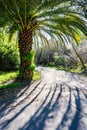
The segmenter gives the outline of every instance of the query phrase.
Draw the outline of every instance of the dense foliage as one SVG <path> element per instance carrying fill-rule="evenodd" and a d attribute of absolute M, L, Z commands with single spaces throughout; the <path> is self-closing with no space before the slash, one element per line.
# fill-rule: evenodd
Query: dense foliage
<path fill-rule="evenodd" d="M 18 52 L 11 48 L 12 47 L 7 45 L 1 44 L 0 45 L 0 71 L 4 71 L 2 70 L 6 71 L 11 70 L 15 70 L 19 69 L 20 61 Z"/>

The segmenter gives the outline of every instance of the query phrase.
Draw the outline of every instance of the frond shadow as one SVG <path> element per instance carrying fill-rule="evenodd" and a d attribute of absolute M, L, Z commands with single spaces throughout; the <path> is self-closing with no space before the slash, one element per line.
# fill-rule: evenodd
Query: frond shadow
<path fill-rule="evenodd" d="M 14 116 L 9 119 L 8 119 L 4 122 L 2 123 L 0 127 L 2 128 L 0 129 L 5 129 L 8 125 L 16 119 L 26 108 L 34 102 L 36 98 L 40 95 L 44 88 L 46 84 L 44 84 L 41 89 L 33 98 L 32 100 L 31 98 L 31 101 L 21 108 Z"/>
<path fill-rule="evenodd" d="M 49 115 L 52 111 L 52 114 L 54 110 L 55 111 L 58 107 L 58 101 L 61 96 L 62 90 L 62 86 L 61 85 L 59 86 L 56 84 L 56 86 L 51 96 L 49 101 L 48 102 L 45 106 L 46 107 L 42 107 L 45 103 L 47 99 L 48 96 L 47 96 L 42 104 L 32 117 L 30 119 L 27 123 L 26 121 L 26 124 L 21 128 L 18 130 L 43 130 L 45 125 L 45 121 L 50 118 L 54 118 L 54 116 L 49 117 Z M 53 102 L 55 95 L 57 87 L 61 87 L 60 88 L 60 92 L 58 94 L 57 92 L 57 96 L 56 99 L 54 103 Z"/>
<path fill-rule="evenodd" d="M 42 81 L 38 81 L 35 85 L 35 82 L 34 84 L 32 83 L 28 84 L 30 83 L 26 84 L 20 84 L 22 85 L 16 88 L 9 88 L 8 90 L 9 94 L 8 92 L 8 97 L 5 99 L 1 99 L 0 102 L 0 113 L 3 113 L 1 114 L 0 114 L 0 118 L 4 117 L 3 116 L 8 114 L 13 110 L 19 105 L 25 101 L 36 89 L 41 82 Z M 16 101 L 16 100 L 22 97 L 23 95 L 24 94 L 26 95 L 25 96 L 25 97 L 18 101 L 18 102 L 17 104 Z M 25 94 L 26 92 L 29 91 L 28 94 L 28 95 Z M 11 105 L 14 104 L 15 102 L 16 104 L 15 105 Z M 31 91 L 30 88 L 30 87 L 32 87 Z M 3 94 L 5 93 L 3 89 L 3 93 L 4 92 Z M 6 109 L 8 109 L 7 113 L 6 110 Z M 6 88 L 5 92 L 7 90 Z M 14 92 L 13 93 L 13 94 L 10 93 Z"/>

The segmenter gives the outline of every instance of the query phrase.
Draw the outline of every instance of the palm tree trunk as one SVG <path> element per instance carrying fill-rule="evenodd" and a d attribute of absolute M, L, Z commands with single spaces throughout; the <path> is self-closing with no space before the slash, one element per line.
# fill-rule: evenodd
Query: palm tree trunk
<path fill-rule="evenodd" d="M 32 70 L 29 69 L 29 65 L 30 66 L 32 61 L 28 58 L 29 56 L 29 54 L 32 49 L 32 31 L 30 29 L 26 30 L 28 29 L 24 29 L 23 31 L 19 33 L 19 39 L 18 43 L 19 45 L 20 59 L 20 68 L 19 75 L 21 79 L 21 80 L 25 80 L 30 81 L 32 80 L 33 74 Z"/>

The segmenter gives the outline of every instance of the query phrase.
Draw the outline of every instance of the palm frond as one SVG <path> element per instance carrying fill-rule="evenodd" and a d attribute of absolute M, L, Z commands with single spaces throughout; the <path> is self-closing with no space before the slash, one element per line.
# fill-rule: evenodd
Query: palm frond
<path fill-rule="evenodd" d="M 34 37 L 34 42 L 36 43 L 36 47 L 41 41 L 42 45 L 43 43 L 47 43 L 48 44 L 49 39 L 47 38 L 49 34 L 50 39 L 53 39 L 57 44 L 57 41 L 61 41 L 63 43 L 70 42 L 71 36 L 77 43 L 75 36 L 76 33 L 78 33 L 78 31 L 82 31 L 87 37 L 87 24 L 85 18 L 77 12 L 73 11 L 71 11 L 71 0 L 4 0 L 0 0 L 0 6 L 1 4 L 0 13 L 0 24 L 1 26 L 5 26 L 9 25 L 9 31 L 11 35 L 10 36 L 14 33 L 14 31 L 22 31 L 26 28 L 31 30 Z M 15 30 L 13 31 L 12 31 L 10 30 Z M 46 35 L 47 33 L 47 37 Z M 45 33 L 42 33 L 43 32 Z"/>

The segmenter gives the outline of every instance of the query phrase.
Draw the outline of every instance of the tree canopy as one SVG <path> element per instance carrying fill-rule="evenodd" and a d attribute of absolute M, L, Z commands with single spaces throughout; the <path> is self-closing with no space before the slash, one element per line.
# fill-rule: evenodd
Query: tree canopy
<path fill-rule="evenodd" d="M 0 25 L 2 26 L 9 25 L 9 30 L 10 34 L 12 34 L 16 31 L 21 31 L 26 28 L 32 30 L 34 38 L 34 42 L 37 44 L 39 43 L 38 40 L 40 40 L 43 45 L 43 41 L 47 42 L 47 39 L 48 35 L 53 38 L 56 39 L 64 41 L 65 40 L 70 40 L 70 37 L 74 38 L 76 41 L 75 36 L 75 34 L 79 32 L 77 31 L 80 30 L 87 34 L 87 30 L 85 26 L 85 23 L 82 17 L 75 13 L 69 9 L 71 5 L 69 0 L 30 0 L 0 0 L 0 6 L 1 4 L 0 11 Z"/>

